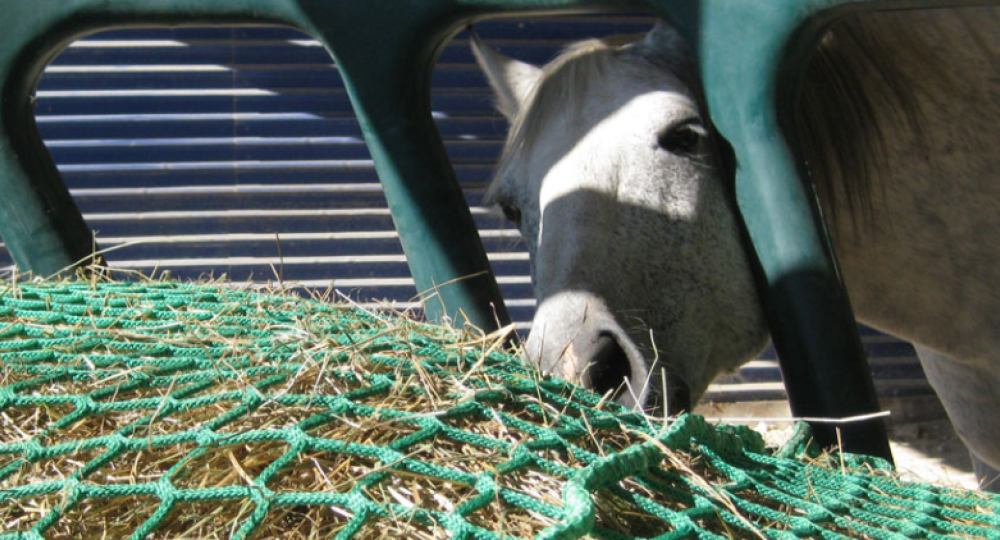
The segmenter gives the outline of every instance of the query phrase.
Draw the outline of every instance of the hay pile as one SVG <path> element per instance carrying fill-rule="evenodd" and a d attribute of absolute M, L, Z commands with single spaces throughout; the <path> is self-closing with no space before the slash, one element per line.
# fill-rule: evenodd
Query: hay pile
<path fill-rule="evenodd" d="M 128 284 L 75 282 L 0 284 L 0 540 L 28 539 L 403 538 L 665 538 L 862 537 L 885 538 L 947 534 L 996 539 L 998 500 L 970 493 L 906 484 L 858 459 L 843 469 L 841 457 L 798 460 L 769 453 L 754 433 L 738 428 L 711 428 L 695 416 L 663 426 L 568 383 L 542 376 L 503 351 L 503 336 L 486 336 L 472 328 L 456 331 L 341 305 L 224 287 L 148 281 Z M 794 448 L 807 449 L 805 431 Z"/>

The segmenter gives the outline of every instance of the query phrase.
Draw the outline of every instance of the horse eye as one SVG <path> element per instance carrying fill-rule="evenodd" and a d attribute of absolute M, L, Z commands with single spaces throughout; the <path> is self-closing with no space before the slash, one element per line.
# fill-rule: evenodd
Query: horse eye
<path fill-rule="evenodd" d="M 658 136 L 658 143 L 660 147 L 672 153 L 681 154 L 688 154 L 694 152 L 705 133 L 702 127 L 694 123 L 683 123 L 666 130 Z"/>
<path fill-rule="evenodd" d="M 498 202 L 498 203 L 506 219 L 520 228 L 521 220 L 521 212 L 518 208 L 509 202 L 505 201 Z"/>

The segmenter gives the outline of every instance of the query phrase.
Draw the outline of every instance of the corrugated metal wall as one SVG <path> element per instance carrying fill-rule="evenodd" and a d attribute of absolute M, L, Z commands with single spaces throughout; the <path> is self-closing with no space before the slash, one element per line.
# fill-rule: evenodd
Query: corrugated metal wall
<path fill-rule="evenodd" d="M 101 33 L 73 44 L 47 68 L 37 92 L 37 119 L 44 139 L 87 220 L 115 268 L 193 279 L 210 276 L 239 280 L 295 282 L 316 290 L 334 287 L 362 302 L 389 299 L 406 308 L 416 294 L 380 186 L 338 73 L 324 49 L 309 37 L 291 29 L 266 27 L 119 30 Z M 490 94 L 472 59 L 464 33 L 445 49 L 434 76 L 433 111 L 515 320 L 529 322 L 534 310 L 526 256 L 516 234 L 495 210 L 482 206 L 482 197 L 507 126 L 493 110 Z M 650 21 L 627 16 L 611 18 L 570 17 L 483 23 L 479 34 L 505 54 L 539 64 L 551 58 L 567 41 L 610 34 L 643 32 Z M 929 393 L 910 346 L 866 330 L 865 339 L 882 395 Z M 735 374 L 720 380 L 710 396 L 722 400 L 782 398 L 783 392 L 772 352 Z M 0 266 L 12 264 L 6 250 L 0 250 Z"/>

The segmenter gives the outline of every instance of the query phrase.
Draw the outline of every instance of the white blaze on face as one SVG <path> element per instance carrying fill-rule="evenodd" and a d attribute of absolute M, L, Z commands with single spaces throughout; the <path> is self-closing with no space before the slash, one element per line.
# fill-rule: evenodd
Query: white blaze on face
<path fill-rule="evenodd" d="M 608 99 L 590 99 L 578 116 L 553 118 L 539 133 L 537 143 L 524 150 L 517 162 L 521 177 L 527 181 L 524 198 L 534 195 L 538 202 L 525 204 L 526 212 L 538 207 L 539 219 L 532 219 L 522 232 L 533 239 L 537 294 L 543 298 L 550 292 L 573 286 L 580 273 L 576 271 L 582 265 L 608 265 L 606 256 L 622 249 L 621 243 L 645 233 L 622 218 L 623 210 L 666 216 L 674 222 L 694 221 L 699 213 L 701 185 L 706 167 L 684 163 L 676 166 L 658 159 L 657 134 L 663 127 L 697 117 L 696 103 L 679 91 L 663 91 L 660 87 L 683 88 L 681 82 L 672 76 L 664 74 L 627 93 L 622 93 L 613 76 L 604 82 L 608 89 L 595 88 L 596 95 L 609 94 Z M 676 170 L 670 181 L 659 181 L 670 167 Z"/>
<path fill-rule="evenodd" d="M 543 215 L 548 204 L 579 190 L 592 190 L 608 194 L 619 202 L 644 206 L 659 212 L 666 211 L 676 219 L 694 219 L 698 209 L 699 177 L 690 176 L 657 186 L 630 185 L 629 178 L 646 178 L 663 175 L 662 164 L 650 158 L 655 152 L 656 134 L 663 126 L 698 117 L 696 104 L 681 92 L 656 90 L 661 85 L 682 86 L 681 82 L 672 76 L 662 75 L 663 81 L 649 82 L 646 91 L 630 93 L 629 99 L 590 100 L 575 122 L 566 117 L 555 118 L 540 134 L 537 142 L 520 158 L 526 164 L 523 175 L 538 186 L 540 211 Z M 577 130 L 585 117 L 599 119 L 581 137 Z"/>

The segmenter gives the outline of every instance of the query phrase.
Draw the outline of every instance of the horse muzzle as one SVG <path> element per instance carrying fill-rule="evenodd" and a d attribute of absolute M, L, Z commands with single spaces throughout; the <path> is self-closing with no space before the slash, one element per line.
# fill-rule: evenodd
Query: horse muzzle
<path fill-rule="evenodd" d="M 542 357 L 539 363 L 544 371 L 580 384 L 600 395 L 607 395 L 623 404 L 655 410 L 665 407 L 668 414 L 673 415 L 691 411 L 691 392 L 684 380 L 677 375 L 666 371 L 650 374 L 640 353 L 627 337 L 618 335 L 613 330 L 604 330 L 594 333 L 582 333 L 559 350 L 561 354 L 554 358 Z M 659 385 L 663 383 L 663 392 L 649 392 L 646 385 Z"/>
<path fill-rule="evenodd" d="M 585 293 L 574 291 L 542 302 L 536 315 L 532 331 L 524 347 L 530 360 L 540 366 L 543 371 L 569 381 L 578 383 L 599 394 L 609 396 L 627 407 L 659 409 L 665 407 L 670 415 L 691 410 L 691 392 L 682 378 L 670 373 L 650 372 L 647 360 L 635 342 L 621 327 L 599 299 Z M 659 387 L 663 384 L 667 385 L 658 391 L 649 392 L 649 386 Z"/>

